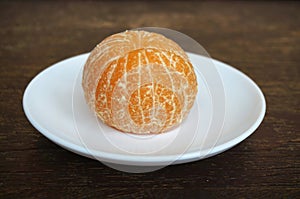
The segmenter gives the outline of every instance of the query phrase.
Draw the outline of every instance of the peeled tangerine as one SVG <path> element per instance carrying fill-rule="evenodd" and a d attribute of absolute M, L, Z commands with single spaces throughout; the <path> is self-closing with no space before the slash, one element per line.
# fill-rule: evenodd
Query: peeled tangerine
<path fill-rule="evenodd" d="M 131 133 L 139 134 L 160 133 L 164 132 L 181 123 L 190 110 L 194 102 L 197 92 L 197 82 L 193 67 L 184 51 L 173 41 L 159 34 L 145 31 L 126 31 L 109 36 L 105 39 L 93 49 L 84 67 L 82 84 L 86 100 L 89 106 L 104 123 L 121 131 Z"/>

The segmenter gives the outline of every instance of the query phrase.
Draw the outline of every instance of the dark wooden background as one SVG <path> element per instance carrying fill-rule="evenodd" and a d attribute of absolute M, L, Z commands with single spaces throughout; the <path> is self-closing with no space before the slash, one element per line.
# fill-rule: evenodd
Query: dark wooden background
<path fill-rule="evenodd" d="M 300 87 L 299 81 L 300 45 L 300 2 L 248 2 L 208 2 L 186 1 L 108 1 L 101 2 L 67 1 L 25 1 L 0 1 L 0 8 L 0 89 L 1 93 L 0 104 L 1 111 L 0 120 L 1 127 L 0 138 L 0 198 L 180 198 L 243 198 L 300 198 L 299 123 L 299 109 Z M 137 174 L 123 173 L 109 168 L 96 161 L 74 154 L 52 143 L 31 126 L 24 115 L 21 102 L 24 90 L 31 79 L 42 70 L 54 63 L 65 58 L 90 51 L 95 45 L 108 35 L 128 29 L 145 26 L 157 26 L 175 29 L 191 36 L 203 45 L 212 57 L 231 64 L 254 79 L 264 92 L 267 102 L 267 111 L 265 119 L 257 131 L 243 142 L 232 149 L 214 157 L 196 162 L 168 167 L 152 173 Z"/>

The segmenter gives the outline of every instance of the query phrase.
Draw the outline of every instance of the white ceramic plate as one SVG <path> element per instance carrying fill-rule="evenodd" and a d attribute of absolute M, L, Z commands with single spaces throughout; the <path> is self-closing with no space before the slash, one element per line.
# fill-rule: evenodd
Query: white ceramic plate
<path fill-rule="evenodd" d="M 81 75 L 83 66 L 89 54 L 79 55 L 54 64 L 37 75 L 28 85 L 23 96 L 23 106 L 26 116 L 35 128 L 45 136 L 57 144 L 75 153 L 88 157 L 111 163 L 143 166 L 175 164 L 198 160 L 218 154 L 238 144 L 252 134 L 262 121 L 266 110 L 265 100 L 263 94 L 256 84 L 244 74 L 230 66 L 216 60 L 189 53 L 188 54 L 194 66 L 204 66 L 209 62 L 213 64 L 219 73 L 223 84 L 223 88 L 215 87 L 211 81 L 206 82 L 204 76 L 198 71 L 205 70 L 205 67 L 196 68 L 196 73 L 198 78 L 199 90 L 196 102 L 186 120 L 177 128 L 168 133 L 152 136 L 138 136 L 120 133 L 98 121 L 94 116 L 85 103 L 81 86 Z M 214 120 L 222 118 L 223 123 L 220 129 L 216 130 Z M 225 109 L 224 113 L 218 112 L 217 107 L 223 104 Z M 223 98 L 212 93 L 224 93 Z"/>

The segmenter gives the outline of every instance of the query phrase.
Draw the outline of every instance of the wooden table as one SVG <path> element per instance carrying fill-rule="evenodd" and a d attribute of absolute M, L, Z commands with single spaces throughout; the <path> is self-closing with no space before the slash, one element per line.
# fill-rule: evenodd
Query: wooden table
<path fill-rule="evenodd" d="M 300 85 L 299 80 L 300 46 L 300 4 L 296 2 L 224 2 L 170 1 L 161 2 L 157 1 L 108 1 L 98 2 L 70 1 L 62 2 L 58 1 L 32 2 L 11 1 L 0 3 L 0 33 L 1 39 L 0 54 L 1 122 L 0 143 L 0 198 L 93 198 L 97 196 L 101 198 L 252 198 L 296 198 L 300 196 L 299 125 L 299 111 Z M 24 90 L 29 81 L 42 70 L 54 63 L 65 58 L 90 51 L 95 45 L 108 35 L 125 30 L 144 26 L 158 26 L 178 30 L 194 38 L 204 46 L 211 56 L 234 66 L 254 79 L 263 91 L 267 101 L 267 111 L 264 121 L 256 132 L 247 139 L 232 149 L 209 159 L 181 165 L 170 166 L 152 173 L 133 174 L 120 172 L 109 168 L 96 161 L 74 154 L 54 144 L 39 133 L 27 120 L 22 109 L 22 98 Z"/>

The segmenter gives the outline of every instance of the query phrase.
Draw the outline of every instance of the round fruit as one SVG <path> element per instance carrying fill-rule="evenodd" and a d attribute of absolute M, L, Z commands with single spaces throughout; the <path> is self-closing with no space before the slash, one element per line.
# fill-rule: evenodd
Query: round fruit
<path fill-rule="evenodd" d="M 85 96 L 87 102 L 90 107 L 103 122 L 121 131 L 126 132 L 140 134 L 159 133 L 164 132 L 180 124 L 187 115 L 193 105 L 197 92 L 197 82 L 193 67 L 184 51 L 173 41 L 159 34 L 142 31 L 126 31 L 124 32 L 115 34 L 105 39 L 99 44 L 95 48 L 91 53 L 84 67 L 82 83 Z"/>

